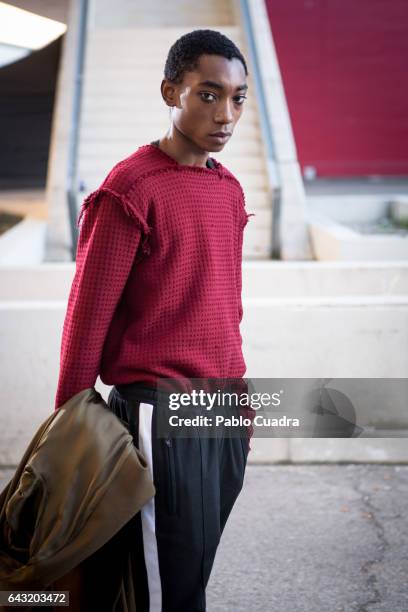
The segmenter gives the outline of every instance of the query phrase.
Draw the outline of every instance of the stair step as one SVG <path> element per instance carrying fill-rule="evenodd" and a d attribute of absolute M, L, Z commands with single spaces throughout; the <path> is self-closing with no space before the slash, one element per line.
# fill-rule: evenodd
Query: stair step
<path fill-rule="evenodd" d="M 164 2 L 146 2 L 139 0 L 118 0 L 113 11 L 108 0 L 100 0 L 89 21 L 85 63 L 84 92 L 81 114 L 79 157 L 79 178 L 85 183 L 86 193 L 96 188 L 116 163 L 136 151 L 138 147 L 164 135 L 169 127 L 169 110 L 160 96 L 160 84 L 168 51 L 175 40 L 192 29 L 189 20 L 195 20 L 197 28 L 214 27 L 217 18 L 217 29 L 233 40 L 247 57 L 244 33 L 232 20 L 231 3 L 212 0 L 192 4 L 186 0 L 177 0 L 163 9 Z M 243 249 L 244 257 L 264 258 L 268 256 L 271 233 L 270 227 L 272 218 L 271 195 L 268 180 L 254 84 L 250 75 L 248 79 L 248 97 L 234 135 L 223 151 L 212 155 L 227 167 L 239 180 L 244 190 L 247 211 L 257 216 L 251 218 L 245 233 Z M 181 14 L 184 23 L 171 24 L 174 18 L 180 19 Z M 139 13 L 144 12 L 142 24 Z M 223 24 L 223 19 L 231 22 Z"/>
<path fill-rule="evenodd" d="M 116 125 L 118 121 L 118 113 L 122 117 L 123 122 L 127 124 L 127 120 L 134 122 L 141 121 L 145 125 L 157 125 L 160 120 L 160 116 L 167 126 L 168 124 L 168 109 L 163 101 L 156 111 L 151 108 L 149 99 L 149 108 L 138 113 L 132 103 L 134 99 L 129 99 L 122 90 L 122 97 L 106 97 L 105 95 L 93 96 L 88 96 L 85 98 L 81 115 L 81 121 L 85 125 L 91 122 L 102 124 L 111 124 Z M 258 113 L 255 107 L 245 109 L 237 129 L 242 125 L 253 122 L 258 123 Z M 143 95 L 146 100 L 146 93 L 144 90 Z"/>
<path fill-rule="evenodd" d="M 154 27 L 148 28 L 135 26 L 135 27 L 122 28 L 118 31 L 108 28 L 93 28 L 91 21 L 88 36 L 88 46 L 100 43 L 105 43 L 110 40 L 116 40 L 119 46 L 125 46 L 129 44 L 137 45 L 144 41 L 156 48 L 164 48 L 169 40 L 173 42 L 178 38 L 192 30 L 187 27 Z M 219 31 L 233 40 L 238 39 L 243 40 L 244 36 L 240 27 L 235 25 L 224 26 L 220 27 Z"/>

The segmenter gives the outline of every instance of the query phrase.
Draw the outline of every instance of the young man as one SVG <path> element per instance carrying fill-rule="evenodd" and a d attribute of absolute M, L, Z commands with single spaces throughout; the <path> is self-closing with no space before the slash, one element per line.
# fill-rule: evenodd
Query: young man
<path fill-rule="evenodd" d="M 242 113 L 247 90 L 245 59 L 232 41 L 215 30 L 196 30 L 179 38 L 170 49 L 161 86 L 162 97 L 171 110 L 171 124 L 165 136 L 141 147 L 113 168 L 98 189 L 85 198 L 78 221 L 82 221 L 77 251 L 76 272 L 70 292 L 62 339 L 60 371 L 55 410 L 78 391 L 94 385 L 98 375 L 105 384 L 114 385 L 108 399 L 109 406 L 127 425 L 150 467 L 157 494 L 126 527 L 137 588 L 136 609 L 141 611 L 196 612 L 205 610 L 205 592 L 219 540 L 229 514 L 242 487 L 249 445 L 243 437 L 160 438 L 157 434 L 157 381 L 166 378 L 241 378 L 246 371 L 239 325 L 242 319 L 241 278 L 243 231 L 248 219 L 242 187 L 236 177 L 207 153 L 221 151 L 229 140 Z"/>

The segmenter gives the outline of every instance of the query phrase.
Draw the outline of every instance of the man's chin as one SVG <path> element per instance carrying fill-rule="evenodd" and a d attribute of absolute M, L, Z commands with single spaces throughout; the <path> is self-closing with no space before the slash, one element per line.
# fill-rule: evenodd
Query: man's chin
<path fill-rule="evenodd" d="M 210 143 L 206 148 L 207 152 L 211 153 L 212 152 L 219 152 L 223 150 L 226 144 L 227 143 Z"/>

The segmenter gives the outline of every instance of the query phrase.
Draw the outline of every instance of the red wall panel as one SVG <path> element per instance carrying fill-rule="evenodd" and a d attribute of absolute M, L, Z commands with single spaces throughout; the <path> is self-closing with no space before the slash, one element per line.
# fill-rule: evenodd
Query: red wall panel
<path fill-rule="evenodd" d="M 408 0 L 266 0 L 266 6 L 276 48 L 298 152 L 301 167 L 312 166 L 320 176 L 408 175 Z"/>

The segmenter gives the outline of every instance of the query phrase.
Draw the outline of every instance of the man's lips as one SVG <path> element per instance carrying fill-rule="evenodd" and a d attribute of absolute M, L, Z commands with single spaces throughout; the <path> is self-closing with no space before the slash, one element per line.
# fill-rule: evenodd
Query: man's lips
<path fill-rule="evenodd" d="M 231 133 L 227 132 L 217 132 L 215 133 L 209 134 L 210 137 L 216 140 L 223 141 L 227 139 L 231 136 Z"/>

